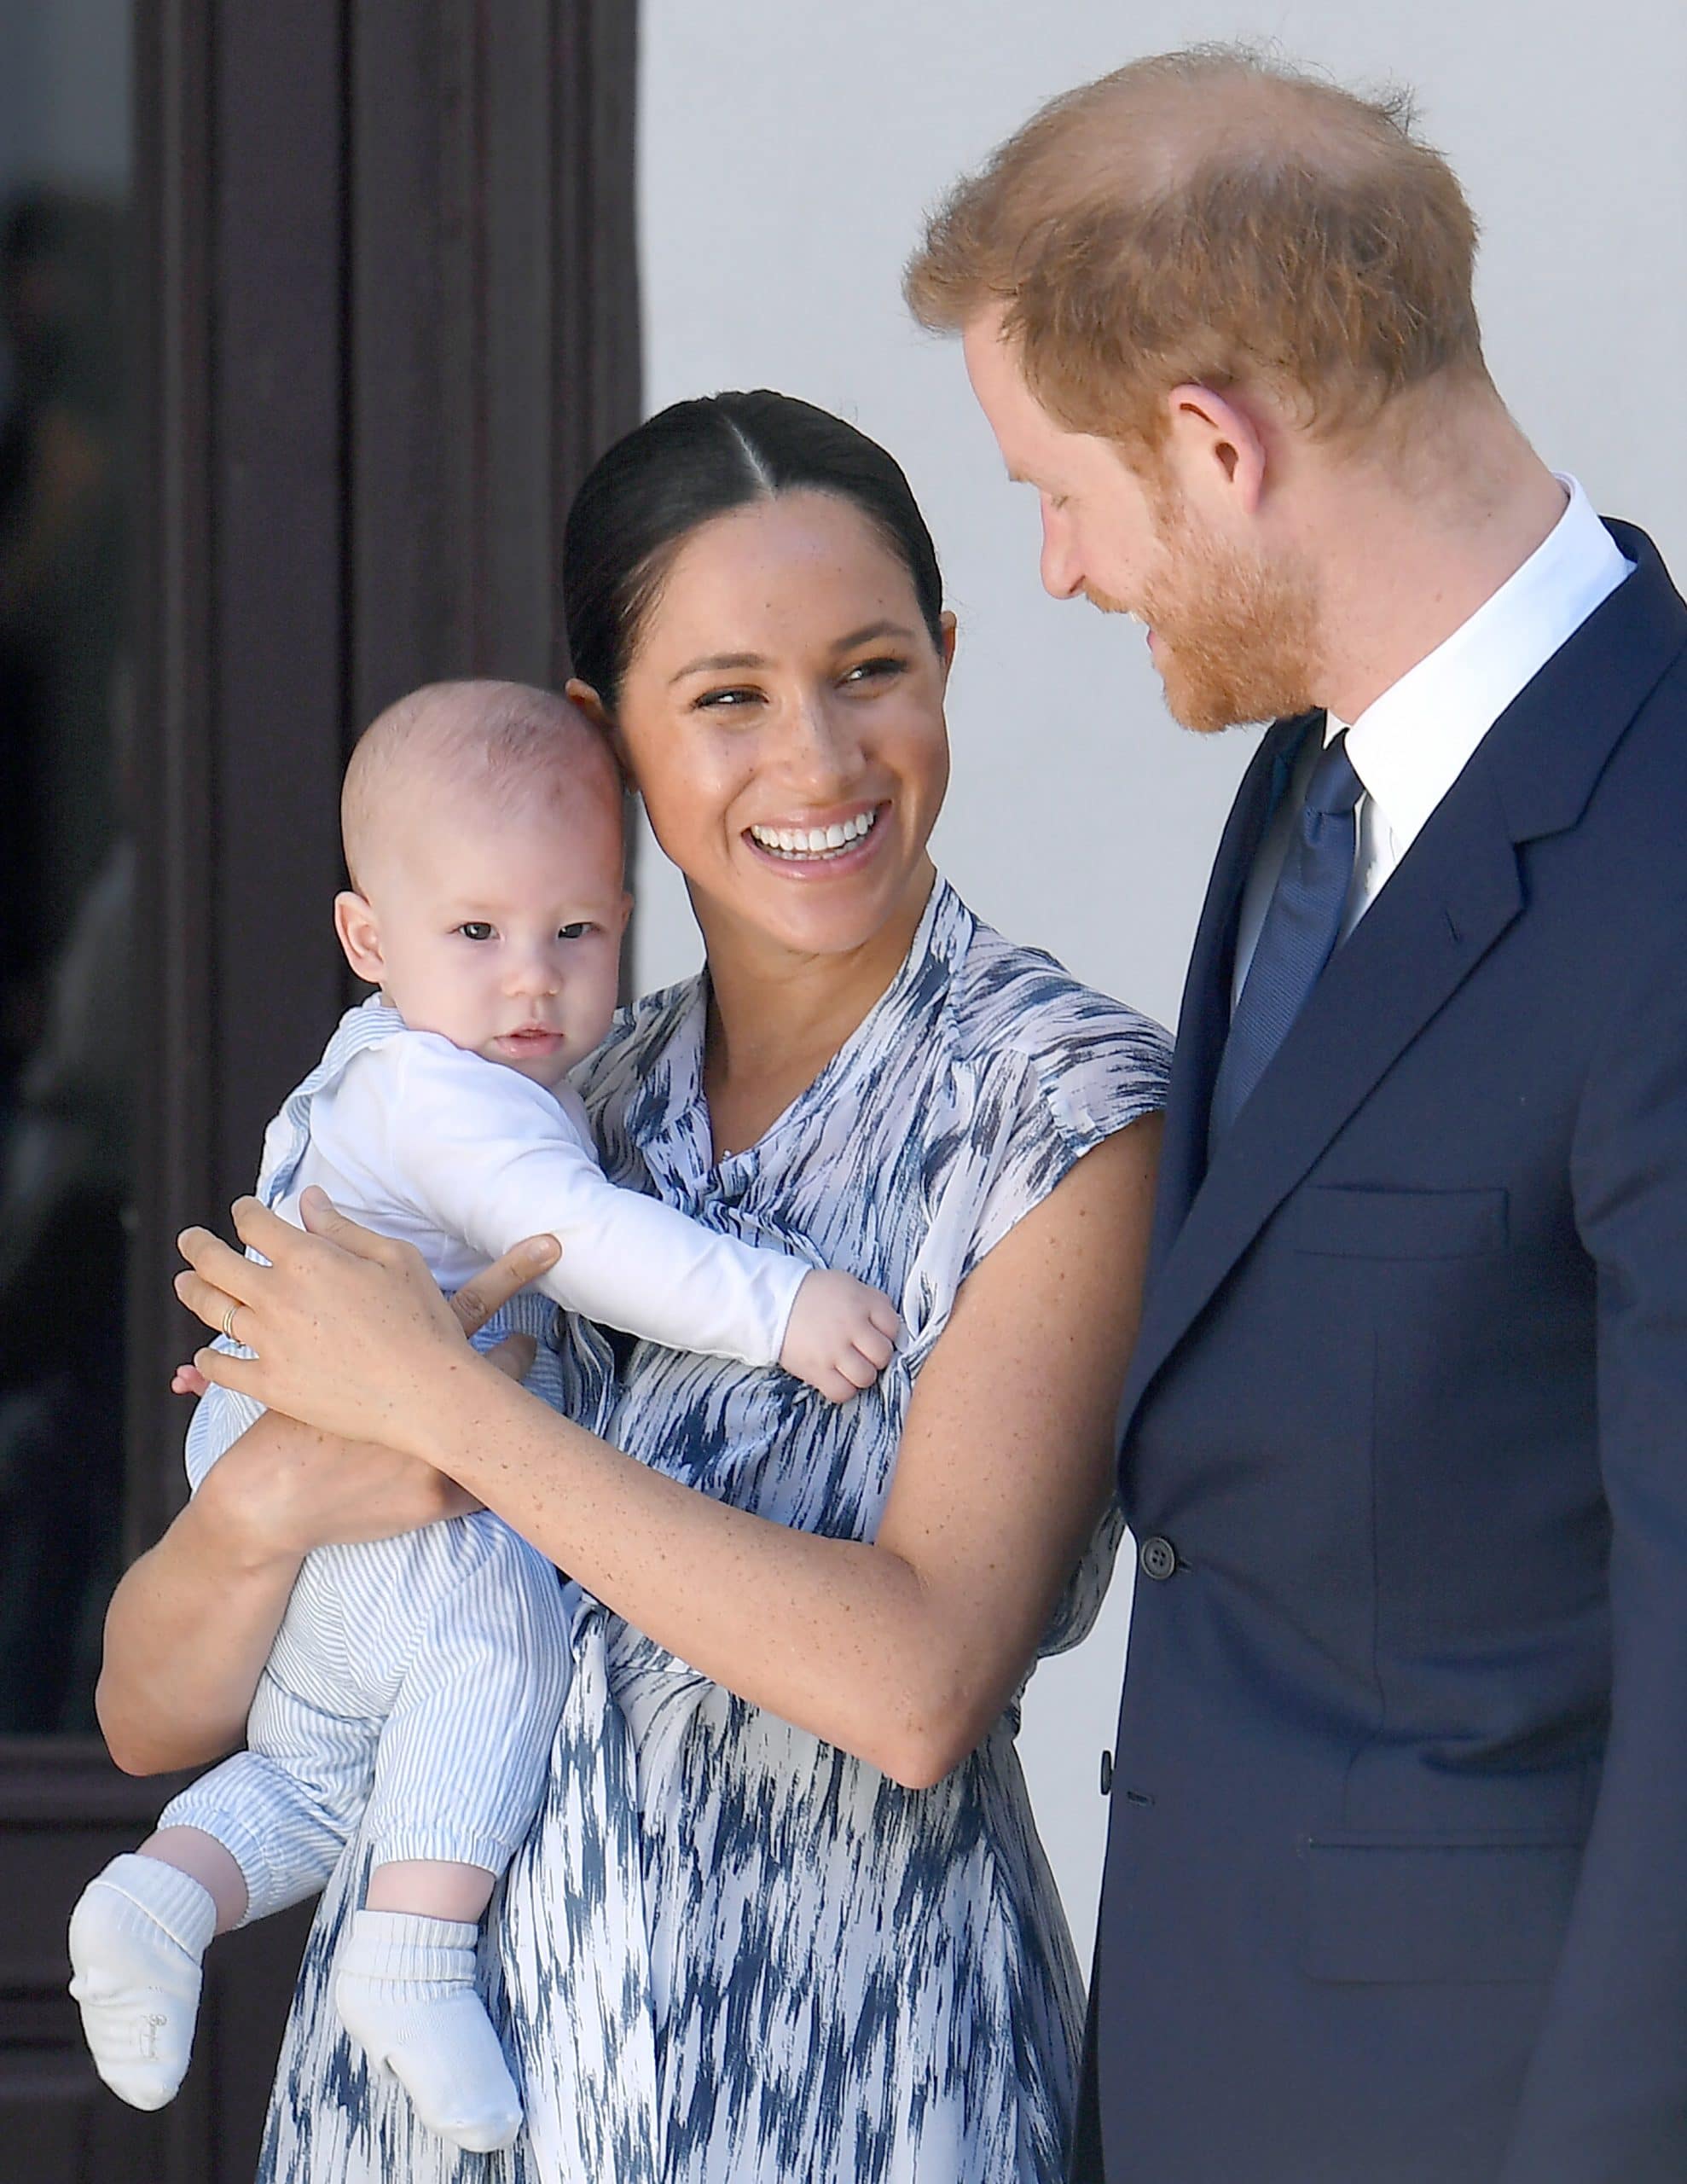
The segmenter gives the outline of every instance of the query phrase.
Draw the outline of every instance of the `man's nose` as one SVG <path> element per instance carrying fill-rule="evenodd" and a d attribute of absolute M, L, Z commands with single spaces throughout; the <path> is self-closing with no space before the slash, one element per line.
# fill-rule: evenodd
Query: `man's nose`
<path fill-rule="evenodd" d="M 1082 590 L 1082 564 L 1074 548 L 1070 527 L 1058 514 L 1045 506 L 1042 511 L 1042 544 L 1040 566 L 1041 580 L 1046 591 L 1053 598 L 1064 600 L 1076 596 Z"/>

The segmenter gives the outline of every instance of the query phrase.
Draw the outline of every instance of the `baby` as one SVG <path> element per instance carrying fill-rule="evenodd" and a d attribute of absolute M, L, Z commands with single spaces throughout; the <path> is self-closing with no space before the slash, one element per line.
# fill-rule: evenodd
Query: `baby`
<path fill-rule="evenodd" d="M 509 683 L 432 686 L 397 703 L 360 740 L 345 781 L 341 816 L 351 888 L 336 899 L 336 929 L 352 969 L 380 993 L 345 1017 L 320 1064 L 288 1099 L 266 1135 L 258 1195 L 291 1217 L 311 1183 L 367 1225 L 415 1243 L 447 1291 L 530 1233 L 555 1233 L 562 1256 L 538 1286 L 565 1309 L 665 1345 L 786 1368 L 836 1401 L 870 1385 L 890 1357 L 899 1321 L 887 1299 L 850 1277 L 715 1233 L 663 1204 L 606 1182 L 567 1072 L 601 1041 L 612 1019 L 629 897 L 623 892 L 622 793 L 612 757 L 598 733 L 559 697 Z M 518 2095 L 474 1980 L 479 1918 L 538 1806 L 569 1670 L 565 1594 L 557 1571 L 499 1519 L 484 1512 L 374 1544 L 322 1548 L 306 1557 L 254 1700 L 246 1745 L 167 1806 L 156 1834 L 89 1885 L 71 1920 L 72 1987 L 100 2076 L 128 2102 L 151 2110 L 172 2099 L 187 2069 L 206 1948 L 213 1935 L 318 1892 L 368 1810 L 373 1864 L 335 1982 L 338 2014 L 375 2065 L 393 2071 L 428 2126 L 472 2152 L 508 2144 L 522 2120 Z M 193 1485 L 260 1413 L 248 1400 L 212 1388 L 196 1410 L 187 1450 Z M 542 1345 L 530 1385 L 559 1403 L 556 1357 Z"/>

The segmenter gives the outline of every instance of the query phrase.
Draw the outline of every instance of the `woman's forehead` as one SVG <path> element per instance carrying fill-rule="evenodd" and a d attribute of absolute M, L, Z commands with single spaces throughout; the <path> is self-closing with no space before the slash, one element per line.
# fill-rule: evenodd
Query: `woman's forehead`
<path fill-rule="evenodd" d="M 920 616 L 912 578 L 900 555 L 870 519 L 846 498 L 805 489 L 753 502 L 710 520 L 690 536 L 676 555 L 649 613 L 641 649 L 653 665 L 705 648 L 716 652 L 746 648 L 733 633 L 759 632 L 763 642 L 832 642 L 856 628 L 890 619 L 919 626 Z"/>

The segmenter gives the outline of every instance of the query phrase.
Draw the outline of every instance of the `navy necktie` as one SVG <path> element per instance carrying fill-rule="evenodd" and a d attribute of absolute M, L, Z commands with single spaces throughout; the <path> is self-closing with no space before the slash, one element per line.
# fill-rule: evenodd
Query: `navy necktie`
<path fill-rule="evenodd" d="M 1232 1124 L 1299 1014 L 1336 944 L 1354 870 L 1356 838 L 1355 806 L 1364 787 L 1345 752 L 1345 730 L 1323 751 L 1311 775 L 1296 833 L 1292 838 L 1264 920 L 1249 971 L 1234 1013 L 1215 1081 L 1209 1126 L 1209 1151 Z"/>

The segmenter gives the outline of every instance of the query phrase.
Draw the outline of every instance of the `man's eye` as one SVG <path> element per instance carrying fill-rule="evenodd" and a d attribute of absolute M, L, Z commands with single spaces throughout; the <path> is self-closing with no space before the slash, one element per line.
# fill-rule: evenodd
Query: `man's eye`
<path fill-rule="evenodd" d="M 597 929 L 592 921 L 583 921 L 570 923 L 559 929 L 558 938 L 565 941 L 574 941 L 582 939 L 592 934 Z"/>
<path fill-rule="evenodd" d="M 476 921 L 464 921 L 455 930 L 470 942 L 483 942 L 492 938 L 494 929 L 490 922 Z"/>

